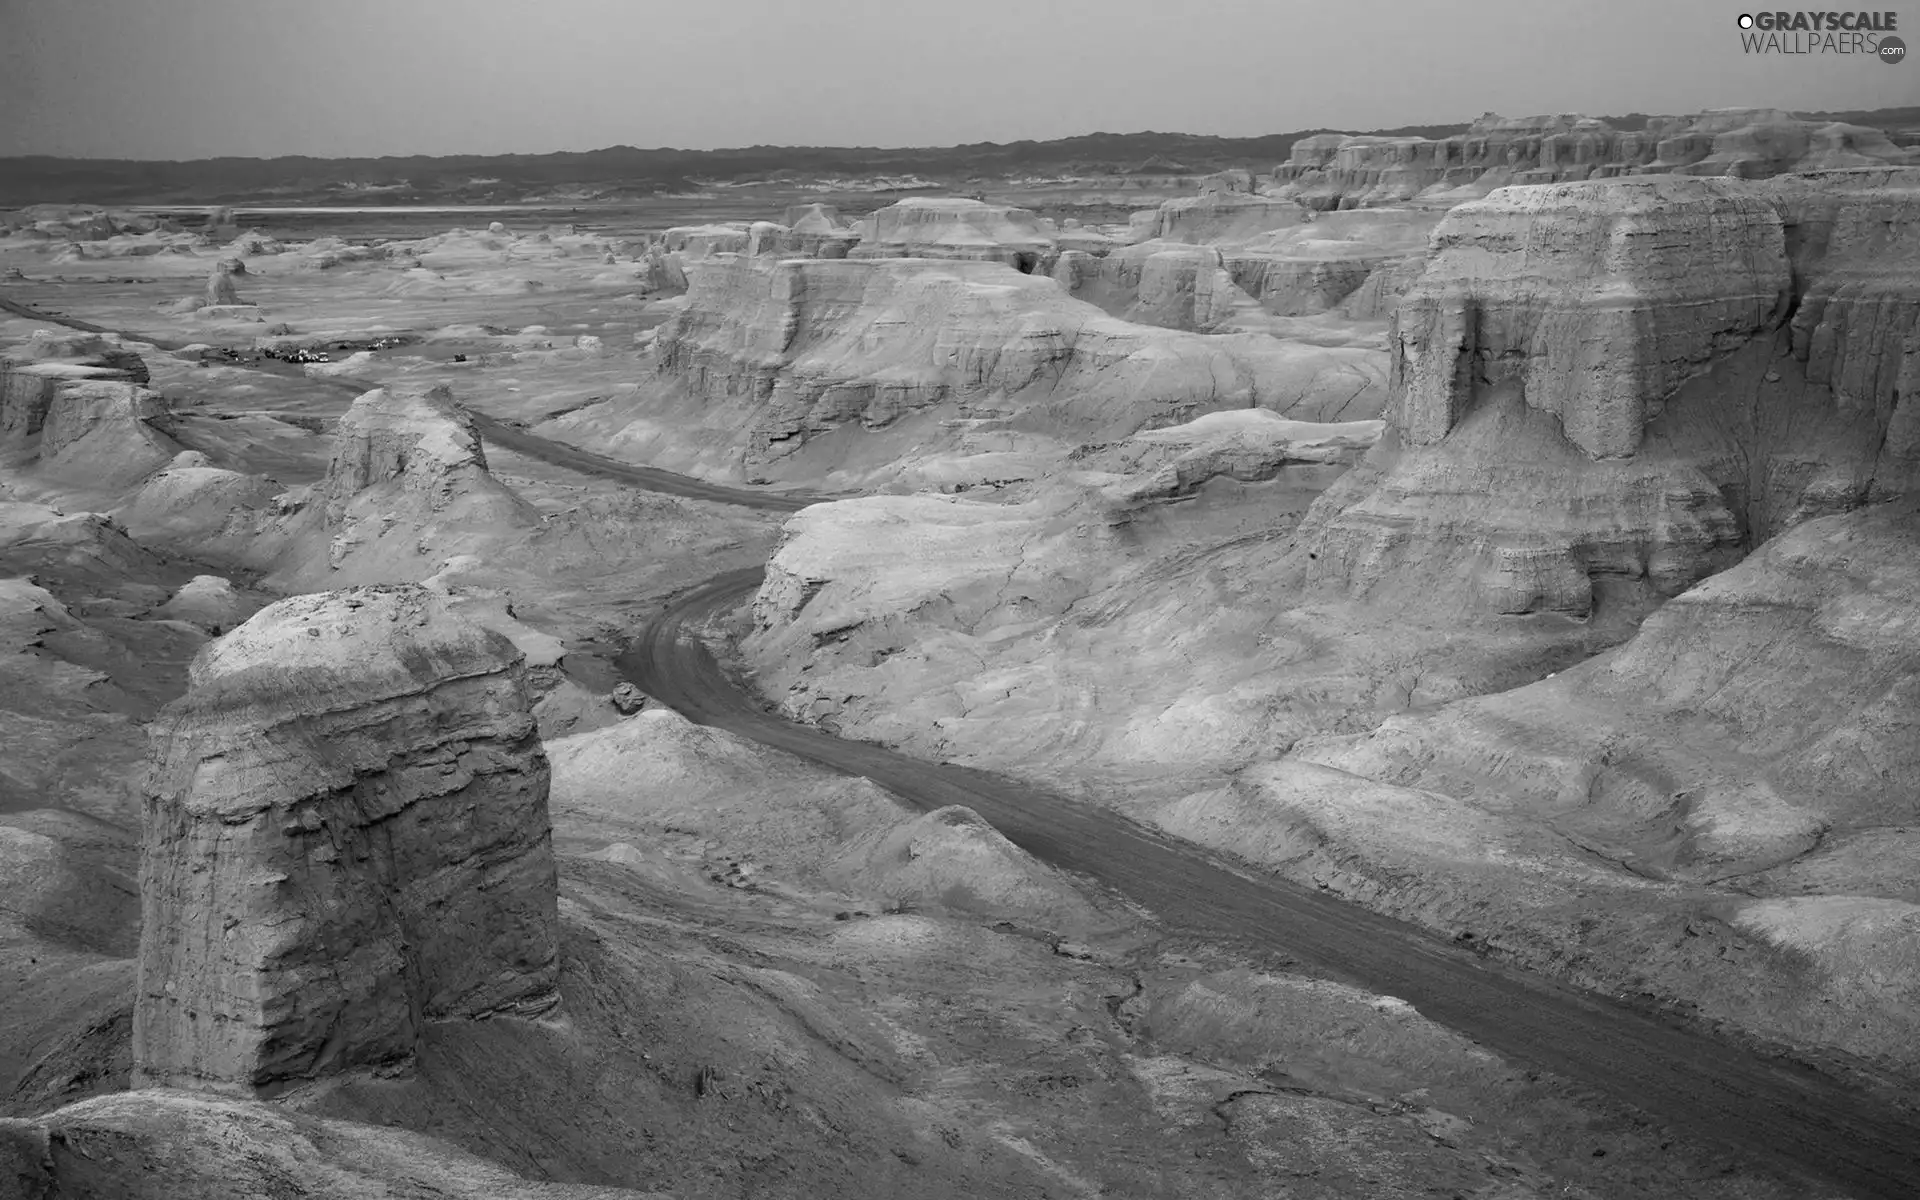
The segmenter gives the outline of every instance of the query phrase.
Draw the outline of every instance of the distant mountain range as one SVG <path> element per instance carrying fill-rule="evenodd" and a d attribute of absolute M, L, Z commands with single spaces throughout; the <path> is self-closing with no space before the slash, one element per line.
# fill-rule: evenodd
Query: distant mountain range
<path fill-rule="evenodd" d="M 985 179 L 1052 175 L 1103 176 L 1202 174 L 1234 166 L 1265 170 L 1286 157 L 1296 139 L 1345 130 L 1311 129 L 1243 139 L 1172 133 L 1091 134 L 1047 141 L 987 142 L 940 148 L 796 147 L 766 146 L 714 150 L 642 149 L 623 145 L 588 152 L 327 159 L 301 156 L 160 161 L 64 158 L 48 156 L 0 158 L 0 206 L 16 207 L 35 203 L 150 204 L 319 203 L 508 203 L 563 199 L 578 203 L 641 198 L 726 183 L 911 177 L 950 186 Z M 1920 107 L 1799 115 L 1883 128 L 1910 144 L 1920 140 Z M 1462 122 L 1368 131 L 1371 135 L 1441 137 L 1462 133 L 1469 127 Z M 1621 129 L 1644 128 L 1647 114 L 1602 118 Z"/>

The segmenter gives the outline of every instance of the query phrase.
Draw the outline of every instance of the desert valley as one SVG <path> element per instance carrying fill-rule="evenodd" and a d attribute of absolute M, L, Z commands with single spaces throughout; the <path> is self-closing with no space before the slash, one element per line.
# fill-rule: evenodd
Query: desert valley
<path fill-rule="evenodd" d="M 1890 1200 L 1920 1191 L 1920 136 L 1899 124 L 1731 107 L 1634 121 L 1490 115 L 1453 133 L 1304 136 L 1263 164 L 1146 162 L 1127 172 L 781 173 L 648 195 L 539 192 L 437 205 L 328 192 L 301 204 L 124 196 L 0 211 L 0 1198 L 1007 1197 Z"/>

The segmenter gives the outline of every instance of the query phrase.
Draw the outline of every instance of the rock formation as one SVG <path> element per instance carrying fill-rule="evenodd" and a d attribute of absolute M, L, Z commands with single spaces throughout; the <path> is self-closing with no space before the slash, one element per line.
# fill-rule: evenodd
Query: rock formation
<path fill-rule="evenodd" d="M 1915 243 L 1916 194 L 1893 189 L 1827 190 L 1795 223 L 1795 263 L 1773 186 L 1699 178 L 1653 178 L 1511 189 L 1453 210 L 1435 234 L 1433 257 L 1394 317 L 1395 431 L 1363 468 L 1327 495 L 1301 531 L 1316 553 L 1306 577 L 1364 594 L 1434 603 L 1433 579 L 1453 579 L 1452 602 L 1504 612 L 1590 612 L 1597 586 L 1642 588 L 1669 598 L 1793 523 L 1914 487 L 1911 421 L 1898 402 L 1902 358 L 1884 352 L 1916 338 L 1914 277 L 1898 268 Z"/>
<path fill-rule="evenodd" d="M 1221 511 L 1214 542 L 1153 543 L 1149 515 L 1127 512 L 1135 536 L 1104 568 L 1035 548 L 1031 517 L 1004 511 L 977 581 L 932 594 L 921 552 L 972 563 L 929 513 L 890 525 L 832 504 L 791 525 L 775 566 L 819 586 L 810 605 L 784 608 L 764 592 L 766 624 L 746 645 L 771 694 L 801 716 L 822 696 L 848 734 L 892 738 L 945 758 L 972 752 L 993 763 L 1076 754 L 1095 762 L 1217 764 L 1334 728 L 1363 730 L 1397 709 L 1516 686 L 1630 637 L 1645 615 L 1799 523 L 1920 491 L 1909 406 L 1919 304 L 1910 261 L 1916 205 L 1904 172 L 1760 181 L 1657 177 L 1515 189 L 1451 210 L 1395 322 L 1393 402 L 1381 441 L 1291 528 L 1280 488 L 1270 517 L 1237 533 Z M 1184 494 L 1179 465 L 1136 456 L 1152 484 L 1110 484 L 1143 500 Z M 1082 547 L 1112 535 L 1111 510 L 1050 517 L 1077 525 Z M 1044 571 L 1085 594 L 1063 618 L 1036 574 Z M 861 557 L 836 553 L 835 524 L 860 529 Z M 1605 354 L 1588 335 L 1611 328 Z"/>
<path fill-rule="evenodd" d="M 216 307 L 239 306 L 247 303 L 240 298 L 235 281 L 236 277 L 246 273 L 244 262 L 239 256 L 220 259 L 210 272 L 205 290 L 204 307 Z"/>
<path fill-rule="evenodd" d="M 1790 278 L 1781 223 L 1768 199 L 1734 183 L 1651 177 L 1602 185 L 1567 185 L 1504 189 L 1488 199 L 1455 208 L 1436 233 L 1424 273 L 1402 302 L 1394 322 L 1398 424 L 1409 446 L 1436 444 L 1488 391 L 1511 388 L 1527 406 L 1557 416 L 1568 440 L 1596 459 L 1634 454 L 1644 426 L 1685 379 L 1786 314 Z"/>
<path fill-rule="evenodd" d="M 1803 121 L 1771 109 L 1726 109 L 1685 117 L 1653 118 L 1642 131 L 1619 131 L 1602 121 L 1570 114 L 1508 120 L 1488 113 L 1461 135 L 1440 139 L 1316 135 L 1296 142 L 1287 161 L 1272 172 L 1278 194 L 1315 209 L 1353 208 L 1418 200 L 1444 205 L 1485 195 L 1496 187 L 1663 173 L 1760 178 L 1797 170 L 1896 165 L 1915 162 L 1914 152 L 1896 147 L 1876 129 Z"/>
<path fill-rule="evenodd" d="M 848 253 L 851 258 L 926 258 L 1000 262 L 1026 273 L 1050 271 L 1056 248 L 1052 223 L 1022 209 L 959 198 L 910 198 L 878 211 L 864 222 L 859 243 Z"/>
<path fill-rule="evenodd" d="M 390 544 L 411 563 L 420 553 L 415 546 L 446 540 L 441 550 L 456 554 L 463 538 L 492 538 L 537 524 L 537 514 L 524 500 L 493 478 L 470 415 L 455 402 L 449 389 L 416 387 L 374 390 L 360 396 L 339 420 L 327 472 L 316 497 L 330 543 L 328 561 L 337 568 L 363 547 Z"/>
<path fill-rule="evenodd" d="M 159 395 L 141 386 L 149 375 L 138 355 L 95 335 L 36 335 L 28 344 L 0 358 L 0 462 L 24 473 L 21 481 L 37 489 L 96 498 L 136 485 L 182 450 L 164 430 L 168 409 Z"/>
<path fill-rule="evenodd" d="M 404 585 L 304 596 L 274 604 L 202 651 L 191 668 L 189 691 L 155 722 L 141 870 L 143 916 L 134 1044 L 136 1083 L 258 1094 L 355 1069 L 407 1070 L 429 1023 L 547 1010 L 557 1002 L 557 893 L 547 814 L 548 766 L 536 735 L 519 654 L 503 638 L 456 618 L 433 590 Z"/>
<path fill-rule="evenodd" d="M 1195 336 L 1127 324 L 1071 298 L 1052 279 L 1024 276 L 992 262 L 767 260 L 739 257 L 694 265 L 686 307 L 658 330 L 654 364 L 667 395 L 593 407 L 561 419 L 557 428 L 611 439 L 652 461 L 690 463 L 660 456 L 687 453 L 690 426 L 701 428 L 695 462 L 709 468 L 760 471 L 819 442 L 872 472 L 929 438 L 953 441 L 940 420 L 1000 421 L 1046 437 L 1107 438 L 1225 408 L 1275 407 L 1298 419 L 1364 419 L 1378 416 L 1384 370 L 1374 351 L 1307 346 L 1260 335 Z M 858 444 L 828 437 L 841 429 L 864 431 Z"/>
<path fill-rule="evenodd" d="M 1289 199 L 1249 194 L 1237 178 L 1205 184 L 1200 197 L 1166 201 L 1157 209 L 1134 214 L 1130 245 L 1102 248 L 1098 255 L 1063 247 L 1052 274 L 1075 295 L 1124 318 L 1169 327 L 1215 332 L 1229 330 L 1280 330 L 1269 318 L 1332 313 L 1363 321 L 1384 320 L 1423 263 L 1428 235 L 1438 217 L 1433 210 L 1399 208 L 1319 214 Z"/>

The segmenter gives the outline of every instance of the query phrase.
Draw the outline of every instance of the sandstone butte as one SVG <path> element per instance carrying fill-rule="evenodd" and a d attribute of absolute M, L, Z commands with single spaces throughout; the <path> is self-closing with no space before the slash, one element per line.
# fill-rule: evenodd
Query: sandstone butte
<path fill-rule="evenodd" d="M 535 729 L 520 655 L 506 639 L 454 616 L 443 596 L 415 584 L 304 595 L 276 603 L 201 651 L 191 667 L 189 690 L 154 722 L 141 860 L 142 922 L 133 1039 L 135 1084 L 263 1095 L 351 1069 L 406 1072 L 428 1024 L 507 1013 L 544 1014 L 558 1003 L 557 881 L 547 810 L 549 767 Z"/>

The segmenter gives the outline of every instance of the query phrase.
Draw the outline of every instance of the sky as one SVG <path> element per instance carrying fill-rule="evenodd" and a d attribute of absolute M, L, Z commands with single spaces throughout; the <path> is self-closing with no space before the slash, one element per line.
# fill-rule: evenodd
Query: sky
<path fill-rule="evenodd" d="M 834 0 L 811 4 L 784 0 L 47 0 L 0 0 L 0 153 L 157 159 L 304 154 L 323 157 L 548 152 L 626 145 L 699 149 L 760 144 L 930 146 L 1147 130 L 1245 136 L 1321 127 L 1352 130 L 1468 121 L 1484 113 L 1677 113 L 1738 104 L 1824 111 L 1920 104 L 1920 54 L 1892 66 L 1862 55 L 1746 55 L 1740 45 L 1740 0 Z M 1920 0 L 1897 29 L 1920 48 Z"/>

